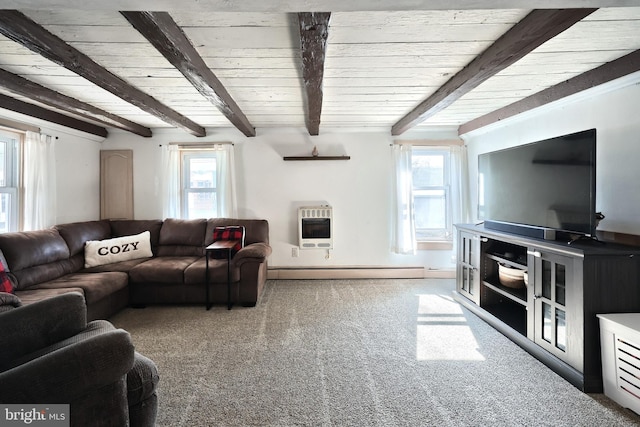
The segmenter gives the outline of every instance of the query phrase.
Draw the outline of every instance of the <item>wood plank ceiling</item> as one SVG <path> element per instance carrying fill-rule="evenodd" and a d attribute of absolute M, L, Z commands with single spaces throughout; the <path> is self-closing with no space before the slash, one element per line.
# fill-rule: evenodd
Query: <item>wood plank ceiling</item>
<path fill-rule="evenodd" d="M 39 1 L 37 6 L 0 10 L 0 108 L 23 112 L 33 106 L 33 116 L 50 110 L 97 127 L 122 129 L 143 136 L 150 136 L 156 128 L 176 127 L 201 137 L 221 127 L 234 127 L 247 136 L 256 136 L 256 129 L 271 127 L 306 128 L 312 136 L 328 129 L 386 129 L 395 136 L 408 130 L 453 127 L 466 132 L 601 83 L 639 71 L 640 67 L 640 6 L 537 10 L 523 9 L 520 1 L 515 8 L 395 10 L 390 1 L 388 10 L 340 9 L 336 2 L 326 2 L 335 9 L 319 13 L 279 9 L 260 11 L 175 8 L 160 12 L 126 11 L 116 1 L 111 9 L 56 8 L 53 1 Z"/>

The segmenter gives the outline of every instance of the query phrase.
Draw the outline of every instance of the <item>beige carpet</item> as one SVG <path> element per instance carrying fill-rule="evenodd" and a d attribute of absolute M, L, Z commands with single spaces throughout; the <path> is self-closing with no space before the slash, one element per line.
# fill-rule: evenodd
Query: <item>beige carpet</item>
<path fill-rule="evenodd" d="M 138 350 L 156 362 L 160 372 L 158 426 L 586 426 L 617 426 L 640 425 L 640 418 L 601 395 L 588 395 L 579 391 L 452 299 L 453 280 L 289 280 L 269 281 L 261 301 L 255 308 L 235 308 L 230 311 L 220 305 L 206 312 L 203 306 L 161 306 L 125 310 L 110 320 L 131 333 Z"/>

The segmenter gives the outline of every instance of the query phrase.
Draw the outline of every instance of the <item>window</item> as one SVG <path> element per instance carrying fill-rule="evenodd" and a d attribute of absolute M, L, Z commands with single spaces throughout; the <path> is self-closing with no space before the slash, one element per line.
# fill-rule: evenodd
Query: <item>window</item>
<path fill-rule="evenodd" d="M 20 134 L 4 131 L 0 131 L 0 233 L 14 231 L 18 231 L 19 223 L 19 193 L 18 189 L 19 183 L 19 150 L 21 138 Z"/>
<path fill-rule="evenodd" d="M 183 218 L 188 219 L 215 217 L 217 212 L 217 189 L 218 185 L 217 180 L 217 163 L 216 154 L 212 151 L 183 151 L 182 156 L 182 201 L 181 206 Z"/>
<path fill-rule="evenodd" d="M 163 154 L 163 162 L 166 173 L 162 177 L 163 197 L 163 217 L 168 218 L 181 218 L 185 219 L 206 218 L 237 218 L 235 186 L 234 150 L 233 143 L 221 143 L 221 144 L 189 145 L 167 144 Z"/>
<path fill-rule="evenodd" d="M 450 179 L 450 150 L 441 148 L 414 146 L 412 150 L 412 186 L 416 241 L 436 241 L 451 240 L 451 231 L 452 227 L 451 214 Z"/>

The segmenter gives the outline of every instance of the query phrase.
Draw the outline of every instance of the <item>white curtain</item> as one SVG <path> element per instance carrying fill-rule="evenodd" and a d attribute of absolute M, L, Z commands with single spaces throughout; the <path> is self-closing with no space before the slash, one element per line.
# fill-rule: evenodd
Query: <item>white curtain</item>
<path fill-rule="evenodd" d="M 467 164 L 467 153 L 466 146 L 451 146 L 451 194 L 452 224 L 467 223 L 471 220 L 469 193 L 469 178 Z M 456 237 L 455 228 L 451 231 L 455 234 L 452 236 L 453 248 L 452 254 L 455 258 L 458 248 L 458 242 Z"/>
<path fill-rule="evenodd" d="M 163 150 L 163 166 L 162 171 L 165 171 L 162 175 L 163 201 L 163 218 L 181 218 L 180 197 L 180 161 L 181 163 L 179 147 L 175 145 L 167 144 Z"/>
<path fill-rule="evenodd" d="M 212 213 L 212 216 L 233 218 L 237 218 L 234 149 L 232 144 L 217 144 L 212 147 L 203 148 L 202 151 L 214 151 L 216 160 L 217 182 L 217 211 Z M 163 152 L 163 168 L 166 172 L 163 176 L 163 218 L 182 218 L 182 212 L 180 200 L 181 196 L 181 146 L 169 144 Z M 197 150 L 197 146 L 185 148 L 191 151 Z"/>
<path fill-rule="evenodd" d="M 56 176 L 54 142 L 51 136 L 28 131 L 25 138 L 24 151 L 24 206 L 23 229 L 27 231 L 46 228 L 56 224 Z"/>
<path fill-rule="evenodd" d="M 412 187 L 412 146 L 403 144 L 392 144 L 392 150 L 393 154 L 394 186 L 393 222 L 392 251 L 399 254 L 416 254 L 417 250 L 417 244 L 415 236 L 415 226 Z"/>
<path fill-rule="evenodd" d="M 453 224 L 464 223 L 468 223 L 470 220 L 469 181 L 467 162 L 467 157 L 466 146 L 451 146 L 451 182 L 452 218 Z"/>
<path fill-rule="evenodd" d="M 218 185 L 217 192 L 217 217 L 237 218 L 236 188 L 235 177 L 234 146 L 231 144 L 219 144 L 215 146 L 217 173 L 217 181 Z"/>

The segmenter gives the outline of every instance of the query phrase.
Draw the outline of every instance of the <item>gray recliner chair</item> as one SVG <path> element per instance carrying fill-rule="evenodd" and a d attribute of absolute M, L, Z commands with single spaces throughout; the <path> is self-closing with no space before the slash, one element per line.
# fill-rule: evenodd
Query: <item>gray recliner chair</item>
<path fill-rule="evenodd" d="M 128 332 L 116 328 L 107 320 L 98 320 L 87 323 L 84 298 L 80 293 L 72 292 L 24 306 L 7 309 L 6 304 L 0 312 L 0 402 L 7 404 L 70 404 L 70 425 L 75 426 L 154 426 L 157 412 L 157 401 L 156 388 L 159 378 L 156 365 L 149 359 L 136 352 Z"/>

